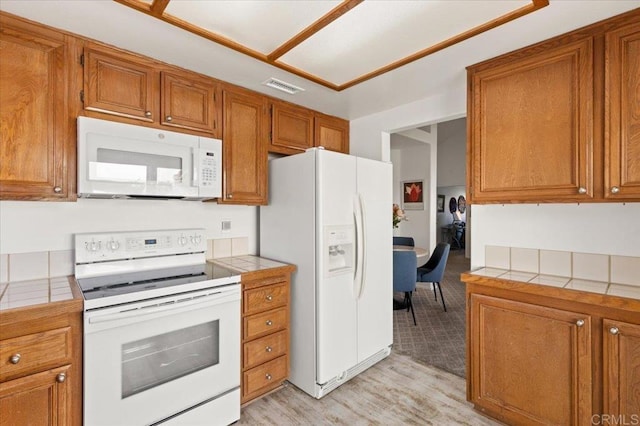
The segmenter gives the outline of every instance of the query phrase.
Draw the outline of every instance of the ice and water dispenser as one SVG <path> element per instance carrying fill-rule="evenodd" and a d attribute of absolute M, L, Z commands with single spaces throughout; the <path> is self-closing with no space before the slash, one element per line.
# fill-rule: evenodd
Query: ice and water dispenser
<path fill-rule="evenodd" d="M 331 276 L 351 272 L 353 272 L 355 257 L 355 233 L 354 226 L 350 225 L 345 225 L 341 226 L 325 226 L 325 245 L 324 249 L 326 258 L 325 267 L 327 276 Z"/>

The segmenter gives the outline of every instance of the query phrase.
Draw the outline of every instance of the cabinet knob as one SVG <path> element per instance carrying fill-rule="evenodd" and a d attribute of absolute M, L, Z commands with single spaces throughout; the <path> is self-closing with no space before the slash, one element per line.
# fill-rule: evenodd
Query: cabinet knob
<path fill-rule="evenodd" d="M 233 195 L 232 194 L 228 194 L 227 197 L 228 199 L 232 199 L 233 197 Z"/>
<path fill-rule="evenodd" d="M 265 348 L 265 351 L 269 353 L 272 352 L 272 347 L 268 346 Z"/>
<path fill-rule="evenodd" d="M 619 333 L 619 329 L 618 328 L 614 326 L 609 329 L 609 332 L 613 335 L 617 335 Z"/>
<path fill-rule="evenodd" d="M 618 194 L 620 192 L 620 188 L 617 186 L 613 186 L 611 189 L 611 193 L 614 194 Z"/>
<path fill-rule="evenodd" d="M 267 295 L 266 298 L 267 301 L 271 301 L 273 300 L 273 296 L 271 295 Z"/>
<path fill-rule="evenodd" d="M 167 116 L 166 119 L 167 122 L 171 122 L 172 121 L 172 117 L 171 116 Z"/>
<path fill-rule="evenodd" d="M 151 111 L 146 111 L 145 114 L 146 117 L 151 117 L 152 115 Z"/>
<path fill-rule="evenodd" d="M 10 357 L 10 360 L 11 364 L 18 364 L 21 359 L 21 354 L 17 353 Z"/>
<path fill-rule="evenodd" d="M 60 193 L 62 192 L 62 188 L 58 186 L 57 186 L 53 188 L 53 191 L 56 193 Z"/>
<path fill-rule="evenodd" d="M 56 381 L 59 383 L 63 383 L 66 379 L 66 375 L 63 373 L 59 373 L 56 377 Z"/>
<path fill-rule="evenodd" d="M 272 325 L 272 321 L 271 320 L 267 320 L 265 324 L 268 326 L 271 326 Z"/>
<path fill-rule="evenodd" d="M 576 323 L 577 326 L 580 327 L 584 326 L 585 322 L 584 320 L 580 319 L 581 320 L 577 320 Z"/>
<path fill-rule="evenodd" d="M 581 187 L 578 189 L 578 193 L 581 194 L 585 194 L 587 193 L 587 189 L 583 187 Z"/>
<path fill-rule="evenodd" d="M 272 377 L 268 372 L 265 376 L 266 380 L 271 380 L 272 378 Z"/>

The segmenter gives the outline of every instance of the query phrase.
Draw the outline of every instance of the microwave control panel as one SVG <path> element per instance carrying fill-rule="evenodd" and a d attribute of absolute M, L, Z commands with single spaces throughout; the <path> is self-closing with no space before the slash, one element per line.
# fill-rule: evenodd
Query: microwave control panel
<path fill-rule="evenodd" d="M 222 165 L 222 144 L 220 140 L 207 138 L 201 138 L 200 143 L 200 147 L 197 158 L 197 163 L 195 166 L 196 178 L 200 196 L 205 197 L 222 197 L 222 191 L 221 169 Z"/>

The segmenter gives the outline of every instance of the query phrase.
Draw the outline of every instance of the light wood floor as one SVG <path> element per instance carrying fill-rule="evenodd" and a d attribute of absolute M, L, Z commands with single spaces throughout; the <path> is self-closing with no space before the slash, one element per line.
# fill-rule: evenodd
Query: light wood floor
<path fill-rule="evenodd" d="M 460 377 L 415 361 L 408 356 L 391 352 L 390 356 L 333 391 L 320 400 L 314 399 L 292 385 L 286 387 L 243 408 L 239 425 L 445 425 L 469 425 L 478 426 L 498 424 L 475 412 L 465 398 L 465 381 Z"/>

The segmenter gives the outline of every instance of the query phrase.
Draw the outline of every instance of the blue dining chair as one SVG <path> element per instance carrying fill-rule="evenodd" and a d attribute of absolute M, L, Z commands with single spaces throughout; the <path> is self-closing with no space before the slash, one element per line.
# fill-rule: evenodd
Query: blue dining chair
<path fill-rule="evenodd" d="M 437 300 L 436 285 L 441 297 L 443 306 L 445 313 L 447 310 L 440 284 L 443 278 L 447 260 L 450 250 L 450 244 L 446 243 L 439 243 L 425 265 L 417 270 L 418 281 L 423 282 L 428 282 L 433 284 L 433 289 L 436 302 Z"/>
<path fill-rule="evenodd" d="M 411 237 L 400 237 L 394 236 L 393 239 L 393 245 L 398 245 L 415 247 L 414 239 Z"/>
<path fill-rule="evenodd" d="M 417 325 L 411 297 L 416 287 L 417 275 L 417 262 L 415 253 L 412 251 L 393 251 L 393 288 L 394 292 L 404 292 L 404 304 L 406 305 L 407 311 L 411 311 L 413 317 L 414 325 Z"/>

